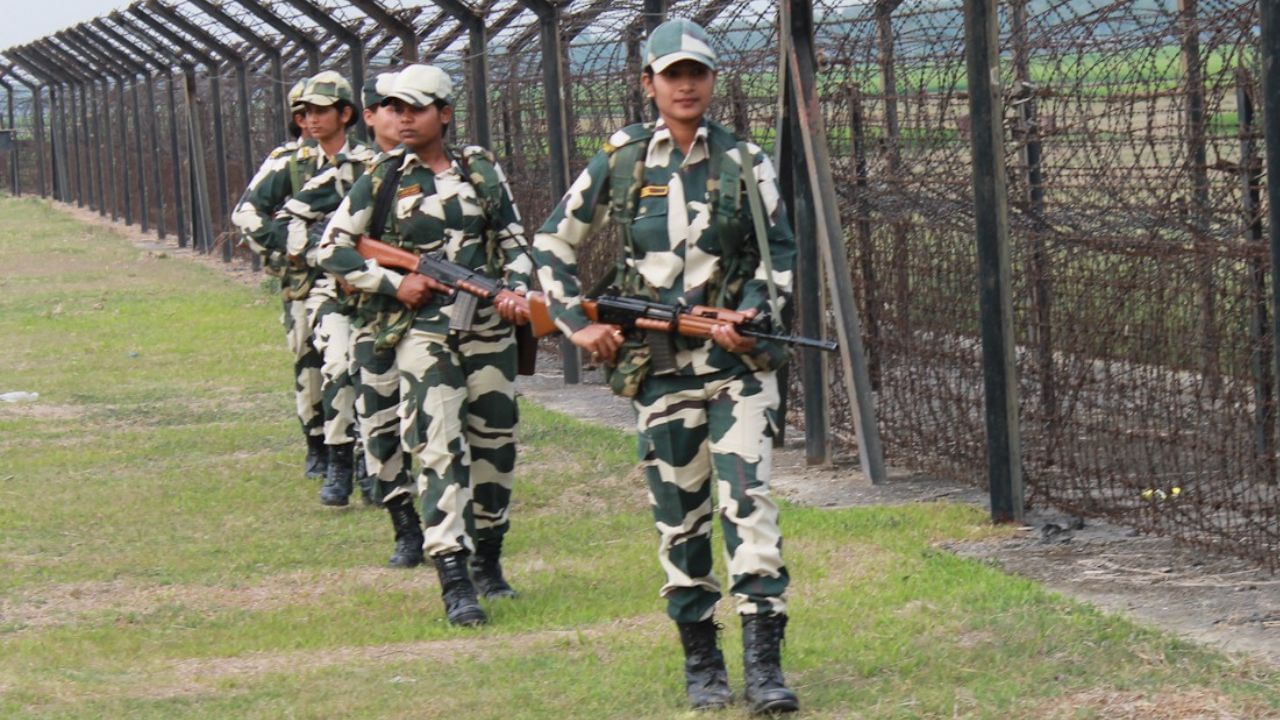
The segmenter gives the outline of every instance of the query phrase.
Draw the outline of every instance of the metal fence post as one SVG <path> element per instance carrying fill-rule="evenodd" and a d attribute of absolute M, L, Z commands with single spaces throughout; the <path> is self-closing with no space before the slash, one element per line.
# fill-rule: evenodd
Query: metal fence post
<path fill-rule="evenodd" d="M 1198 0 L 1177 0 L 1182 25 L 1181 52 L 1186 93 L 1184 110 L 1187 148 L 1187 169 L 1192 181 L 1192 194 L 1189 210 L 1188 223 L 1194 246 L 1206 246 L 1209 241 L 1210 219 L 1209 181 L 1208 177 L 1204 81 L 1197 23 Z M 1211 387 L 1217 387 L 1220 382 L 1219 335 L 1217 327 L 1216 284 L 1213 274 L 1213 262 L 1208 253 L 1200 252 L 1198 269 L 1201 295 L 1202 369 Z"/>
<path fill-rule="evenodd" d="M 997 0 L 965 0 L 966 57 L 972 136 L 972 176 L 975 210 L 986 403 L 988 472 L 993 521 L 1000 522 L 1021 521 L 1023 514 L 1023 483 L 1012 312 L 1003 128 L 999 89 L 993 74 L 998 68 Z"/>
<path fill-rule="evenodd" d="M 873 484 L 885 482 L 886 472 L 858 314 L 853 295 L 826 139 L 818 98 L 812 0 L 787 0 L 780 4 L 780 27 L 785 29 L 787 40 L 784 46 L 787 83 L 793 87 L 797 123 L 794 127 L 804 158 L 807 180 L 812 191 L 815 226 L 834 310 L 845 382 L 859 447 L 859 458 L 863 472 Z"/>
<path fill-rule="evenodd" d="M 1272 364 L 1280 362 L 1280 284 L 1277 280 L 1277 270 L 1280 266 L 1280 123 L 1275 120 L 1280 117 L 1280 8 L 1274 0 L 1265 0 L 1259 3 L 1261 19 L 1260 52 L 1263 71 L 1261 94 L 1264 100 L 1263 116 L 1269 120 L 1264 125 L 1266 148 L 1266 182 L 1268 197 L 1268 225 L 1271 265 L 1272 320 L 1271 335 L 1273 345 Z M 1273 378 L 1280 377 L 1280 369 L 1273 367 Z"/>
<path fill-rule="evenodd" d="M 856 198 L 855 203 L 857 218 L 856 224 L 866 313 L 866 335 L 870 339 L 869 366 L 870 379 L 873 390 L 879 390 L 881 382 L 881 367 L 880 358 L 883 348 L 880 326 L 882 309 L 877 276 L 875 272 L 875 257 L 872 226 L 866 200 L 869 182 L 864 111 L 861 89 L 855 84 L 851 83 L 848 88 L 850 109 L 851 157 L 854 169 Z"/>
<path fill-rule="evenodd" d="M 487 148 L 492 144 L 492 137 L 489 112 L 488 84 L 487 39 L 484 16 L 459 0 L 436 0 L 436 4 L 455 18 L 468 32 L 469 47 L 467 64 L 470 83 L 468 102 L 469 124 L 473 142 Z"/>
<path fill-rule="evenodd" d="M 561 7 L 546 0 L 520 0 L 521 4 L 533 11 L 539 19 L 542 57 L 544 99 L 547 113 L 548 143 L 550 152 L 549 165 L 553 196 L 558 199 L 567 192 L 570 172 L 568 151 L 569 143 L 565 121 L 566 113 L 564 93 L 565 77 L 560 29 Z M 581 378 L 580 354 L 577 347 L 566 338 L 561 341 L 564 381 L 568 384 L 580 383 Z"/>
<path fill-rule="evenodd" d="M 133 53 L 142 63 L 141 73 L 145 78 L 152 163 L 152 186 L 155 192 L 156 210 L 155 223 L 159 239 L 163 240 L 166 236 L 165 208 L 161 166 L 162 154 L 158 133 L 160 111 L 156 103 L 153 75 L 146 70 L 146 64 L 167 75 L 168 67 L 164 60 L 152 55 L 134 43 L 100 17 L 92 22 L 93 27 L 102 32 L 104 44 L 112 39 L 123 48 Z M 146 192 L 145 169 L 142 158 L 142 142 L 139 129 L 135 129 L 139 150 L 139 183 L 143 231 L 147 230 L 146 219 L 150 212 L 148 192 Z M 135 81 L 134 94 L 136 124 L 140 127 L 141 110 L 137 95 L 137 87 Z M 88 33 L 93 34 L 86 25 L 81 27 Z"/>
<path fill-rule="evenodd" d="M 1267 342 L 1268 316 L 1266 278 L 1267 270 L 1264 258 L 1259 255 L 1251 255 L 1249 261 L 1251 366 L 1254 386 L 1255 444 L 1258 457 L 1269 466 L 1274 466 L 1272 450 L 1274 434 L 1274 414 L 1275 404 L 1271 371 L 1271 348 Z M 1237 109 L 1239 125 L 1242 213 L 1247 243 L 1259 247 L 1265 246 L 1261 196 L 1263 170 L 1256 139 L 1258 135 L 1252 79 L 1243 67 L 1236 70 Z"/>
<path fill-rule="evenodd" d="M 821 251 L 819 247 L 812 187 L 804 153 L 796 84 L 789 80 L 789 47 L 792 31 L 791 10 L 780 3 L 779 23 L 779 86 L 780 100 L 777 157 L 781 191 L 788 202 L 788 215 L 792 221 L 797 247 L 794 281 L 792 321 L 797 324 L 800 334 L 810 337 L 822 337 L 826 334 L 822 282 Z M 780 384 L 786 379 L 789 386 L 789 373 L 798 370 L 803 393 L 804 433 L 806 465 L 831 465 L 829 380 L 829 364 L 824 353 L 803 351 L 797 354 L 796 362 L 779 375 Z M 785 404 L 780 410 L 781 417 L 787 417 Z"/>
<path fill-rule="evenodd" d="M 1026 0 L 1015 0 L 1012 6 L 1011 21 L 1014 72 L 1017 85 L 1016 103 L 1019 111 L 1017 130 L 1024 170 L 1023 181 L 1026 187 L 1024 202 L 1031 223 L 1029 269 L 1033 320 L 1030 324 L 1031 343 L 1035 348 L 1041 405 L 1044 415 L 1041 425 L 1049 432 L 1054 432 L 1057 425 L 1057 392 L 1054 373 L 1052 313 L 1052 273 L 1045 239 L 1044 192 L 1042 165 L 1042 146 L 1038 120 L 1036 87 L 1031 78 Z M 1046 448 L 1053 448 L 1055 443 L 1045 443 Z"/>
<path fill-rule="evenodd" d="M 10 186 L 11 194 L 16 198 L 20 193 L 18 175 L 19 170 L 18 161 L 18 144 L 15 120 L 15 114 L 13 98 L 13 85 L 6 80 L 0 79 L 0 87 L 4 87 L 6 94 L 8 126 L 10 130 L 12 146 L 9 152 L 10 178 Z"/>

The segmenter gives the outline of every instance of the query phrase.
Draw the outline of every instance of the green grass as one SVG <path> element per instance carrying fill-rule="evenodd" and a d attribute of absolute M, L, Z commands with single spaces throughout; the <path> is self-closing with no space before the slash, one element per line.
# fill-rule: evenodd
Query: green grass
<path fill-rule="evenodd" d="M 522 406 L 521 461 L 507 565 L 522 597 L 488 605 L 494 623 L 479 631 L 454 630 L 443 621 L 436 582 L 428 570 L 400 572 L 380 568 L 390 549 L 389 525 L 380 511 L 324 511 L 315 500 L 316 484 L 300 477 L 301 444 L 291 410 L 289 367 L 274 297 L 195 263 L 145 254 L 109 232 L 87 229 L 37 201 L 4 199 L 0 204 L 0 336 L 5 338 L 0 390 L 37 390 L 38 403 L 0 406 L 0 716 L 7 718 L 667 718 L 684 716 L 678 641 L 655 593 L 661 580 L 644 492 L 632 465 L 633 439 L 527 404 Z M 1050 594 L 1037 585 L 937 549 L 938 542 L 1002 536 L 976 509 L 942 503 L 837 510 L 785 507 L 783 522 L 794 585 L 785 667 L 809 718 L 1108 717 L 1106 697 L 1176 699 L 1249 717 L 1280 715 L 1280 677 Z M 740 683 L 739 631 L 728 621 L 724 640 L 733 680 Z M 744 717 L 740 707 L 712 717 Z"/>

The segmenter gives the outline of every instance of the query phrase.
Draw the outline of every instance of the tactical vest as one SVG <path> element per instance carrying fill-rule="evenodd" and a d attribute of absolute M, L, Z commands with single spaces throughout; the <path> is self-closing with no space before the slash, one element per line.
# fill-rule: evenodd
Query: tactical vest
<path fill-rule="evenodd" d="M 712 228 L 721 247 L 721 261 L 716 273 L 707 282 L 707 298 L 722 307 L 727 299 L 735 297 L 759 260 L 757 247 L 740 241 L 748 229 L 742 218 L 743 198 L 741 164 L 725 160 L 727 152 L 738 147 L 741 162 L 753 162 L 746 146 L 727 128 L 712 121 L 707 121 L 709 164 L 707 186 L 708 204 L 712 212 Z M 644 182 L 645 161 L 649 144 L 654 134 L 654 123 L 625 127 L 630 139 L 617 147 L 606 142 L 604 150 L 609 156 L 609 190 L 610 212 L 624 251 L 612 272 L 607 275 L 592 294 L 596 294 L 612 281 L 624 292 L 645 295 L 658 300 L 658 291 L 647 283 L 639 273 L 626 265 L 625 254 L 638 258 L 631 231 Z"/>
<path fill-rule="evenodd" d="M 494 223 L 500 211 L 503 198 L 502 182 L 497 171 L 495 157 L 487 150 L 477 146 L 468 146 L 462 149 L 448 148 L 448 155 L 458 161 L 463 177 L 474 189 L 484 217 L 485 272 L 493 277 L 501 274 L 504 265 L 501 250 L 500 228 Z M 376 334 L 375 349 L 380 352 L 394 347 L 412 325 L 415 313 L 394 299 L 378 295 L 370 295 L 361 306 L 362 319 Z M 391 202 L 383 209 L 376 201 L 372 215 L 384 217 L 382 241 L 405 249 L 414 250 L 410 242 L 399 234 L 397 217 Z M 382 185 L 394 167 L 403 162 L 405 155 L 401 154 L 385 159 L 370 172 L 372 198 L 379 198 Z"/>

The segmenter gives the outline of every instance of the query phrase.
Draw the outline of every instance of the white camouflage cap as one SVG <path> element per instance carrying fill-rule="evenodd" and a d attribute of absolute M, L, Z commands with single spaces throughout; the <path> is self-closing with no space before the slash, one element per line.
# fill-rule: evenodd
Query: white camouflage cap
<path fill-rule="evenodd" d="M 300 103 L 321 106 L 328 106 L 336 104 L 342 100 L 354 106 L 354 95 L 351 85 L 341 74 L 334 71 L 323 71 L 313 76 L 308 80 L 299 100 Z"/>
<path fill-rule="evenodd" d="M 398 99 L 416 108 L 424 108 L 440 101 L 451 105 L 452 91 L 452 82 L 447 74 L 437 66 L 422 64 L 414 64 L 406 67 L 397 74 L 387 97 Z"/>
<path fill-rule="evenodd" d="M 683 19 L 673 19 L 665 22 L 654 29 L 647 40 L 645 50 L 645 65 L 651 68 L 656 73 L 661 73 L 669 66 L 682 60 L 691 60 L 699 63 L 714 71 L 717 70 L 717 55 L 711 44 L 704 28 L 694 22 Z"/>

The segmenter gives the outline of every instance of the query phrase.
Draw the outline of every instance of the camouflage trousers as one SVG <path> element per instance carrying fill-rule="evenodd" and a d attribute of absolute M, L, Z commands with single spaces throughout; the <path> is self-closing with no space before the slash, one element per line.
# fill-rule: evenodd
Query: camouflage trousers
<path fill-rule="evenodd" d="M 744 368 L 700 376 L 649 376 L 632 402 L 638 414 L 638 450 L 660 539 L 659 559 L 667 577 L 660 594 L 668 600 L 668 615 L 677 622 L 696 622 L 710 617 L 722 591 L 712 569 L 712 476 L 716 480 L 717 509 L 724 538 L 730 586 L 740 614 L 769 614 L 785 612 L 784 594 L 790 580 L 782 559 L 782 539 L 778 524 L 778 507 L 770 496 L 769 482 L 779 397 L 776 375 L 771 371 L 751 372 Z"/>
<path fill-rule="evenodd" d="M 376 334 L 367 327 L 352 328 L 351 338 L 353 366 L 359 378 L 355 407 L 365 454 L 367 473 L 378 480 L 377 494 L 381 499 L 414 492 L 400 441 L 400 379 L 394 350 L 377 352 L 375 348 Z"/>
<path fill-rule="evenodd" d="M 514 387 L 517 359 L 515 338 L 509 327 L 501 326 L 485 332 L 438 334 L 413 328 L 394 349 L 401 378 L 401 435 L 405 451 L 418 460 L 417 490 L 420 494 L 425 532 L 424 551 L 431 556 L 463 550 L 474 552 L 474 541 L 503 537 L 509 526 L 508 510 L 516 460 L 515 431 L 518 418 Z"/>
<path fill-rule="evenodd" d="M 313 334 L 312 339 L 313 345 L 322 356 L 321 377 L 322 412 L 325 442 L 330 445 L 342 445 L 355 441 L 355 405 L 356 391 L 351 370 L 351 316 L 343 312 L 340 303 L 317 285 L 306 298 L 308 317 Z"/>
<path fill-rule="evenodd" d="M 321 372 L 322 358 L 312 342 L 312 335 L 305 300 L 284 300 L 282 320 L 286 333 L 286 343 L 294 358 L 295 395 L 296 411 L 305 436 L 321 435 L 324 431 L 323 424 L 322 379 Z"/>

